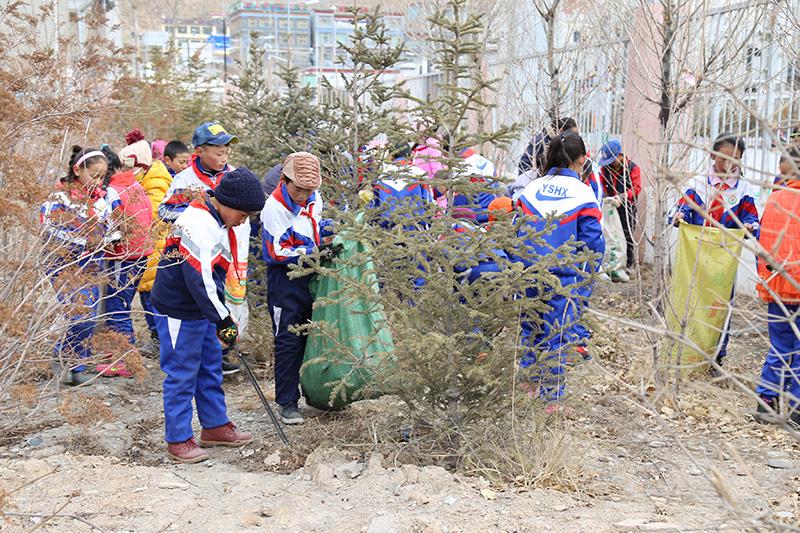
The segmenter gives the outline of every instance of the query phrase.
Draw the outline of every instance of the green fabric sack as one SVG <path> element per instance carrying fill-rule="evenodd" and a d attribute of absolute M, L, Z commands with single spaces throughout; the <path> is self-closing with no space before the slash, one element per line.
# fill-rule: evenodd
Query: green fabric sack
<path fill-rule="evenodd" d="M 366 249 L 362 243 L 338 236 L 332 241 L 342 247 L 330 266 L 337 274 L 333 276 L 319 275 L 310 288 L 315 297 L 312 319 L 301 369 L 301 385 L 309 405 L 324 410 L 339 410 L 358 400 L 374 398 L 384 394 L 381 384 L 391 371 L 394 345 L 383 308 L 364 294 L 359 295 L 365 288 L 378 294 L 379 287 L 372 260 L 364 261 Z"/>

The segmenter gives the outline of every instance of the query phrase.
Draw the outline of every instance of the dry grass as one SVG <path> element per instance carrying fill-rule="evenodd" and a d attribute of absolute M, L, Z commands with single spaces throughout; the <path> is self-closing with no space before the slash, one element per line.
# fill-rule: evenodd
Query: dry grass
<path fill-rule="evenodd" d="M 543 415 L 532 413 L 527 423 L 514 423 L 509 431 L 508 427 L 487 426 L 464 439 L 466 449 L 463 453 L 463 461 L 460 470 L 469 475 L 481 476 L 500 486 L 514 486 L 525 489 L 550 488 L 567 492 L 575 492 L 581 489 L 581 483 L 584 478 L 581 457 L 567 428 L 554 417 L 549 419 Z"/>
<path fill-rule="evenodd" d="M 19 383 L 9 387 L 9 393 L 14 400 L 27 407 L 33 407 L 39 402 L 39 389 L 35 383 Z"/>
<path fill-rule="evenodd" d="M 110 407 L 105 404 L 101 398 L 94 397 L 84 393 L 75 392 L 70 394 L 65 395 L 61 403 L 58 407 L 58 411 L 68 424 L 76 426 L 86 427 L 96 422 L 110 422 L 115 420 L 116 416 Z"/>

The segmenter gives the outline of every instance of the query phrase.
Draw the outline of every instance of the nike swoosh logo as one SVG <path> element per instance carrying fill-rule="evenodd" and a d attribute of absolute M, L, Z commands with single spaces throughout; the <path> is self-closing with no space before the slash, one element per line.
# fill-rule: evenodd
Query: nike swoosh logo
<path fill-rule="evenodd" d="M 561 200 L 575 198 L 570 196 L 554 196 L 542 194 L 542 191 L 537 191 L 535 197 L 538 201 L 557 201 Z"/>

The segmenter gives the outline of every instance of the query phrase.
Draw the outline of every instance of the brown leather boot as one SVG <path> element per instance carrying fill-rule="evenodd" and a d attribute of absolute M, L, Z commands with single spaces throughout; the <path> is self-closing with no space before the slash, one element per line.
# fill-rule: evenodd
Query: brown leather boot
<path fill-rule="evenodd" d="M 222 446 L 237 447 L 242 446 L 252 441 L 252 437 L 251 433 L 238 431 L 232 421 L 226 424 L 215 428 L 203 428 L 200 437 L 200 446 L 205 447 Z"/>
<path fill-rule="evenodd" d="M 172 460 L 181 463 L 195 463 L 203 461 L 209 458 L 208 453 L 203 450 L 198 446 L 193 437 L 191 437 L 186 441 L 178 443 L 168 443 L 167 448 L 167 454 Z"/>

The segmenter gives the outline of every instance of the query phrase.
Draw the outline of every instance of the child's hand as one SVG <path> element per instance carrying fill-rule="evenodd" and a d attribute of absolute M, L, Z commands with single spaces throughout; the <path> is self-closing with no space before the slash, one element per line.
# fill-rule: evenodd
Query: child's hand
<path fill-rule="evenodd" d="M 618 194 L 617 196 L 613 196 L 609 197 L 610 202 L 615 206 L 613 207 L 619 207 L 623 204 Z"/>
<path fill-rule="evenodd" d="M 684 220 L 685 217 L 683 212 L 678 212 L 674 215 L 673 220 L 673 225 L 674 227 L 678 227 L 680 223 L 680 221 Z"/>
<path fill-rule="evenodd" d="M 750 223 L 746 223 L 745 225 L 744 223 L 744 229 L 748 232 L 754 234 L 756 229 L 756 227 L 754 224 Z"/>
<path fill-rule="evenodd" d="M 239 338 L 238 327 L 231 316 L 229 315 L 224 319 L 216 324 L 217 336 L 221 344 L 226 348 L 235 345 Z"/>

